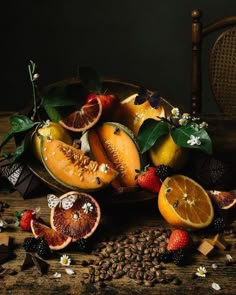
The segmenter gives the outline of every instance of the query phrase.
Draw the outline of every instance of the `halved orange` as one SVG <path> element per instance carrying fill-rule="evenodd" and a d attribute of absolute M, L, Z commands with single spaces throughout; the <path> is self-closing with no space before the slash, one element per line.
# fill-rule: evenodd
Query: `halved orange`
<path fill-rule="evenodd" d="M 82 106 L 79 110 L 75 111 L 59 121 L 60 124 L 66 129 L 76 132 L 82 132 L 87 130 L 96 124 L 100 118 L 102 114 L 102 104 L 99 98 L 98 98 L 87 102 L 86 104 Z"/>
<path fill-rule="evenodd" d="M 51 227 L 58 232 L 62 233 L 64 235 L 71 237 L 73 241 L 83 238 L 87 238 L 93 234 L 99 224 L 101 216 L 101 212 L 100 207 L 96 200 L 92 196 L 88 194 L 76 191 L 71 191 L 62 195 L 60 198 L 62 202 L 67 199 L 71 196 L 76 197 L 76 199 L 73 203 L 71 208 L 65 209 L 59 204 L 54 208 L 51 209 L 51 215 L 50 219 Z"/>
<path fill-rule="evenodd" d="M 158 207 L 161 214 L 168 223 L 173 226 L 178 228 L 189 229 L 201 229 L 206 227 L 212 222 L 214 215 L 214 211 L 212 203 L 210 198 L 208 194 L 205 189 L 192 179 L 183 175 L 173 175 L 173 176 L 166 178 L 161 187 L 158 197 Z"/>
<path fill-rule="evenodd" d="M 135 104 L 135 99 L 138 94 L 137 93 L 128 97 L 122 101 L 117 112 L 117 121 L 125 125 L 131 130 L 132 130 L 135 135 L 137 135 L 140 127 L 144 121 L 145 120 L 151 118 L 157 120 L 161 120 L 157 117 L 165 117 L 165 111 L 163 106 L 161 105 L 157 108 L 152 108 L 147 100 L 143 103 L 139 105 Z"/>

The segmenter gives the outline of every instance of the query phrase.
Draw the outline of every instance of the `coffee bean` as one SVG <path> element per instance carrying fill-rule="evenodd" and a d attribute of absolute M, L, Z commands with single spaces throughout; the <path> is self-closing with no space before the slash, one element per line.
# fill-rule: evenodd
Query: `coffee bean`
<path fill-rule="evenodd" d="M 176 285 L 180 285 L 182 282 L 179 278 L 176 278 L 173 280 L 173 284 Z"/>
<path fill-rule="evenodd" d="M 87 273 L 82 273 L 83 280 L 84 279 L 88 279 L 89 278 L 89 274 Z"/>
<path fill-rule="evenodd" d="M 135 283 L 138 285 L 142 285 L 143 283 L 143 281 L 141 280 L 135 280 Z"/>
<path fill-rule="evenodd" d="M 106 283 L 103 281 L 98 281 L 97 285 L 99 288 L 103 288 L 106 287 Z"/>

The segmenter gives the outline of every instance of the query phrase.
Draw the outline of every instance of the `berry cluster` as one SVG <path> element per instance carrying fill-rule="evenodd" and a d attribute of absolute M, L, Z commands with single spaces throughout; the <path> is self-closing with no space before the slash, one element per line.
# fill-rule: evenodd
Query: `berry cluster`
<path fill-rule="evenodd" d="M 89 244 L 87 239 L 84 239 L 83 238 L 76 240 L 74 243 L 74 249 L 77 251 L 87 252 L 89 250 L 90 246 L 90 244 Z"/>
<path fill-rule="evenodd" d="M 23 243 L 23 247 L 26 252 L 34 252 L 38 254 L 41 258 L 46 259 L 50 258 L 51 254 L 51 251 L 46 240 L 43 238 L 39 237 L 39 238 L 38 238 L 29 237 L 25 238 Z"/>
<path fill-rule="evenodd" d="M 158 165 L 156 168 L 156 176 L 158 176 L 158 177 L 162 182 L 168 177 L 172 175 L 173 175 L 173 169 L 169 166 L 164 165 L 162 164 L 163 165 Z"/>
<path fill-rule="evenodd" d="M 168 250 L 162 253 L 160 253 L 159 258 L 159 262 L 169 263 L 172 262 L 176 264 L 178 266 L 182 266 L 186 265 L 190 263 L 190 257 L 187 252 L 186 249 L 180 248 L 176 250 Z"/>
<path fill-rule="evenodd" d="M 217 233 L 221 233 L 225 230 L 226 226 L 226 224 L 224 218 L 220 217 L 216 217 L 213 222 L 213 227 L 215 232 Z"/>

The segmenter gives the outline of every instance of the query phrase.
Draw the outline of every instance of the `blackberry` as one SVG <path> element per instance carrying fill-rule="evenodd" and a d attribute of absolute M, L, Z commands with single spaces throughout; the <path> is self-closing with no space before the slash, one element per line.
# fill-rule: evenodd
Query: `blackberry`
<path fill-rule="evenodd" d="M 163 182 L 167 177 L 172 175 L 173 173 L 173 171 L 171 167 L 166 165 L 161 164 L 163 165 L 158 165 L 156 169 L 156 174 L 161 181 Z"/>
<path fill-rule="evenodd" d="M 173 261 L 173 255 L 174 251 L 170 251 L 172 250 L 168 251 L 167 251 L 160 253 L 158 258 L 159 262 L 169 263 Z"/>
<path fill-rule="evenodd" d="M 47 242 L 44 238 L 38 238 L 36 250 L 36 252 L 41 258 L 46 259 L 50 258 L 51 254 L 51 251 Z"/>
<path fill-rule="evenodd" d="M 23 243 L 23 247 L 26 252 L 35 252 L 37 247 L 37 239 L 32 237 L 28 237 L 26 238 L 25 238 Z"/>
<path fill-rule="evenodd" d="M 187 254 L 186 250 L 182 248 L 179 249 L 174 251 L 173 254 L 173 262 L 178 266 L 183 266 L 188 264 L 189 262 L 189 256 Z"/>
<path fill-rule="evenodd" d="M 87 251 L 89 247 L 89 244 L 87 239 L 85 239 L 81 238 L 81 239 L 76 240 L 74 244 L 75 248 L 75 250 L 80 251 Z"/>
<path fill-rule="evenodd" d="M 214 219 L 213 224 L 214 231 L 218 233 L 222 233 L 224 230 L 226 226 L 224 219 L 222 217 L 218 217 Z"/>

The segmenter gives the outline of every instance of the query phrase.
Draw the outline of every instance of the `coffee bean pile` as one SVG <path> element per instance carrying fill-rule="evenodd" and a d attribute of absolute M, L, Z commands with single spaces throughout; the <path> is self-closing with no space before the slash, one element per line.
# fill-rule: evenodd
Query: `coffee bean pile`
<path fill-rule="evenodd" d="M 135 281 L 138 285 L 142 285 L 147 287 L 151 287 L 159 283 L 165 284 L 172 282 L 177 285 L 182 282 L 174 275 L 166 271 L 165 265 L 159 261 L 159 255 L 167 250 L 166 248 L 171 231 L 168 229 L 151 229 L 145 231 L 137 230 L 134 232 L 127 235 L 123 235 L 111 240 L 98 243 L 92 253 L 98 257 L 97 259 L 84 261 L 81 262 L 82 266 L 88 267 L 89 271 L 90 272 L 82 274 L 83 279 L 91 283 L 96 283 L 100 287 L 106 286 L 106 281 L 121 278 L 125 276 Z"/>

